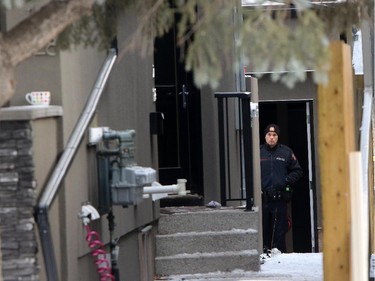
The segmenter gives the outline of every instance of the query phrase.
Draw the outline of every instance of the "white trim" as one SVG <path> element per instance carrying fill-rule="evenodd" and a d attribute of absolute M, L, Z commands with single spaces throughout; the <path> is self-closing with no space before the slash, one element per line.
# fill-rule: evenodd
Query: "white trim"
<path fill-rule="evenodd" d="M 311 117 L 309 105 L 309 102 L 306 102 L 306 126 L 307 134 L 308 162 L 308 171 L 309 189 L 310 209 L 310 213 L 311 235 L 311 246 L 312 252 L 316 252 L 315 245 L 315 235 L 314 204 L 314 193 L 312 187 L 313 180 L 312 175 L 313 175 L 312 164 L 312 152 L 311 131 L 311 121 L 310 123 Z"/>

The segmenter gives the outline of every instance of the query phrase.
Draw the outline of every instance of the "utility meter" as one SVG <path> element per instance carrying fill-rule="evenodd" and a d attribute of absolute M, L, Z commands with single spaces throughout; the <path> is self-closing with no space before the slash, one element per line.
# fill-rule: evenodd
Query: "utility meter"
<path fill-rule="evenodd" d="M 153 168 L 137 166 L 134 158 L 135 144 L 134 146 L 135 130 L 116 131 L 108 129 L 103 132 L 101 139 L 97 144 L 98 175 L 99 179 L 99 211 L 102 213 L 107 213 L 112 205 L 120 205 L 125 206 L 132 205 L 136 205 L 143 200 L 143 187 L 150 185 L 156 180 L 156 172 Z"/>

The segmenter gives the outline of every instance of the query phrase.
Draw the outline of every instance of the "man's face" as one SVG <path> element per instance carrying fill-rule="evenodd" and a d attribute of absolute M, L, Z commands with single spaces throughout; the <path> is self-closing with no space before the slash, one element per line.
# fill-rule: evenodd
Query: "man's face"
<path fill-rule="evenodd" d="M 274 132 L 268 132 L 265 137 L 266 142 L 270 147 L 274 147 L 277 144 L 278 140 L 278 135 Z"/>

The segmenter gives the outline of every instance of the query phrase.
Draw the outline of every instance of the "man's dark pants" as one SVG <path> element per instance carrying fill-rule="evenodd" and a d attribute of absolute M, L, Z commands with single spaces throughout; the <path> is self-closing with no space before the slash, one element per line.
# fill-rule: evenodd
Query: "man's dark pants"
<path fill-rule="evenodd" d="M 263 200 L 262 204 L 263 214 L 262 212 L 263 224 L 263 243 L 265 248 L 269 249 L 276 248 L 285 254 L 286 248 L 285 236 L 288 229 L 287 206 L 287 202 L 283 200 L 272 201 L 268 200 Z"/>

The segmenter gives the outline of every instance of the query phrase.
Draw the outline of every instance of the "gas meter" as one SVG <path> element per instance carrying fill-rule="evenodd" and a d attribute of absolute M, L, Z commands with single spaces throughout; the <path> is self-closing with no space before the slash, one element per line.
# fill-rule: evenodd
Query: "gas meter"
<path fill-rule="evenodd" d="M 104 129 L 96 144 L 97 150 L 98 175 L 99 193 L 99 211 L 102 213 L 107 213 L 112 205 L 120 205 L 125 206 L 132 205 L 136 205 L 143 200 L 143 187 L 150 185 L 156 180 L 156 172 L 153 168 L 137 166 L 134 158 L 135 144 L 134 146 L 135 130 L 115 131 L 116 130 Z"/>

